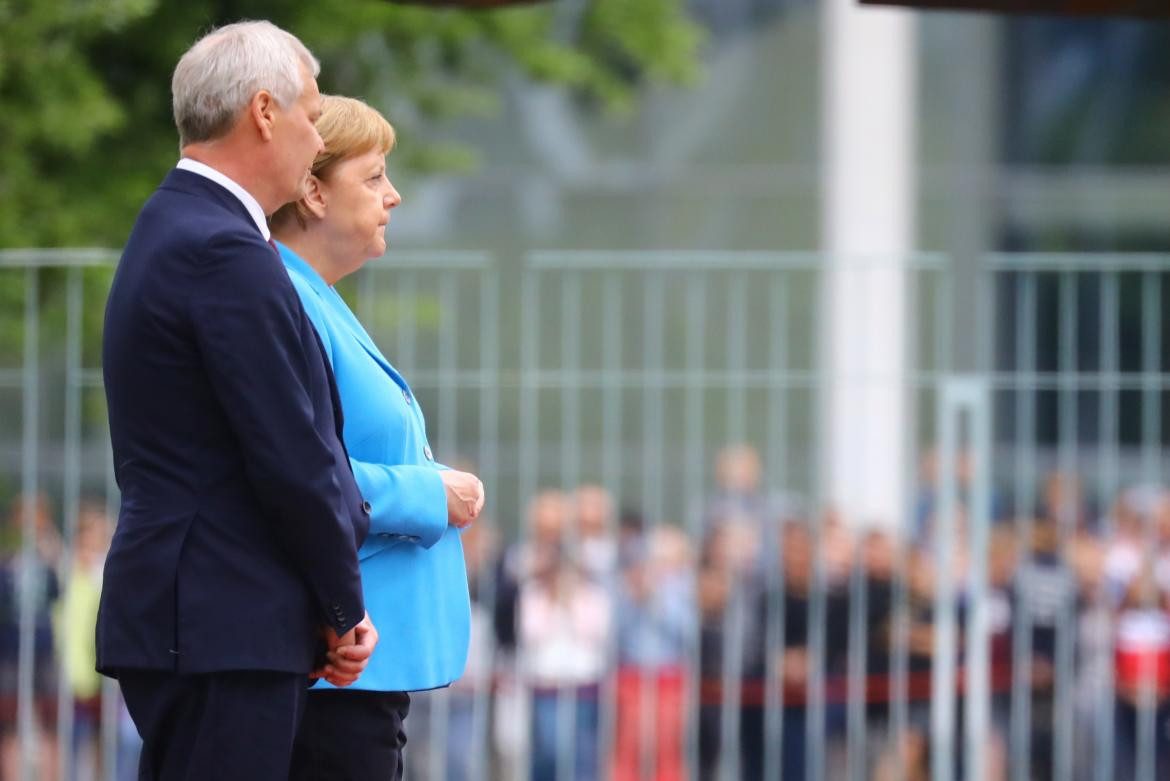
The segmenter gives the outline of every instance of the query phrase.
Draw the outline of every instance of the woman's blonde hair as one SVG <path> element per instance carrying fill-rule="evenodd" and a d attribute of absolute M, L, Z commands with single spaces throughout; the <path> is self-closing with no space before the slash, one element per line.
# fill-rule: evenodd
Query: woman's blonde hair
<path fill-rule="evenodd" d="M 379 112 L 361 100 L 342 96 L 324 95 L 322 99 L 322 112 L 315 125 L 324 143 L 324 150 L 314 161 L 310 172 L 320 179 L 326 178 L 333 167 L 346 160 L 375 150 L 384 155 L 388 154 L 394 145 L 396 138 L 395 129 Z M 274 230 L 295 220 L 302 229 L 307 228 L 309 213 L 302 200 L 283 205 L 268 220 Z"/>

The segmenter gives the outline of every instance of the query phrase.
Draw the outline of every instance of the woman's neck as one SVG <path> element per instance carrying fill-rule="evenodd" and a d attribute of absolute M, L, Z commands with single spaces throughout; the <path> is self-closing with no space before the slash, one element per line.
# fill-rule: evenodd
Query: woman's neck
<path fill-rule="evenodd" d="M 331 255 L 330 243 L 322 233 L 311 228 L 303 230 L 296 225 L 274 233 L 274 237 L 290 248 L 311 266 L 328 285 L 333 286 L 341 277 L 340 266 Z"/>

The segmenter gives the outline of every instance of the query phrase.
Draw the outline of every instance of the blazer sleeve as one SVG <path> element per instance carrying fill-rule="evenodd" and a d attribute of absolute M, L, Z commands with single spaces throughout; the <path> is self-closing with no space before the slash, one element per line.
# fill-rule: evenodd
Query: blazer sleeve
<path fill-rule="evenodd" d="M 430 466 L 408 465 L 386 465 L 359 461 L 351 457 L 350 461 L 356 481 L 362 494 L 371 505 L 370 520 L 370 535 L 408 540 L 428 549 L 439 541 L 448 525 L 448 513 L 446 491 L 438 471 Z"/>
<path fill-rule="evenodd" d="M 210 382 L 237 435 L 247 475 L 281 543 L 308 584 L 324 621 L 342 635 L 359 622 L 364 614 L 355 527 L 344 481 L 353 481 L 341 447 L 331 441 L 332 421 L 324 427 L 316 420 L 310 388 L 309 360 L 321 360 L 302 331 L 310 326 L 281 263 L 264 244 L 221 236 L 213 239 L 201 255 L 199 272 L 193 276 L 190 302 L 193 326 Z"/>

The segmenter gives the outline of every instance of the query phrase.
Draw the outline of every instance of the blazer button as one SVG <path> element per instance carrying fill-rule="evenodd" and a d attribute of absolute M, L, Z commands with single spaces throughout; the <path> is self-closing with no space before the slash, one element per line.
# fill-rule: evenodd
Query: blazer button
<path fill-rule="evenodd" d="M 367 501 L 363 501 L 362 507 L 362 511 L 367 515 L 371 515 L 372 508 L 371 504 Z"/>
<path fill-rule="evenodd" d="M 433 454 L 431 448 L 427 444 L 424 448 L 424 453 L 425 457 L 429 460 L 433 460 Z"/>

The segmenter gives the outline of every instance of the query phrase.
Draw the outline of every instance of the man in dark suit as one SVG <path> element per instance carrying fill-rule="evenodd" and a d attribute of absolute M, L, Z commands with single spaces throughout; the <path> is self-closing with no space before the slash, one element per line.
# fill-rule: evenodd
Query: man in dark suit
<path fill-rule="evenodd" d="M 330 367 L 268 234 L 265 215 L 299 197 L 321 142 L 313 124 L 320 111 L 316 60 L 294 36 L 264 21 L 223 26 L 200 40 L 178 62 L 171 89 L 183 158 L 143 208 L 121 258 L 107 304 L 103 351 L 103 368 L 121 509 L 105 570 L 97 633 L 98 669 L 120 680 L 126 703 L 144 740 L 140 779 L 286 779 L 310 671 L 342 686 L 355 681 L 378 638 L 363 606 L 357 551 L 368 530 L 369 510 L 354 481 L 341 438 L 341 411 Z M 317 658 L 323 637 L 327 661 Z"/>

